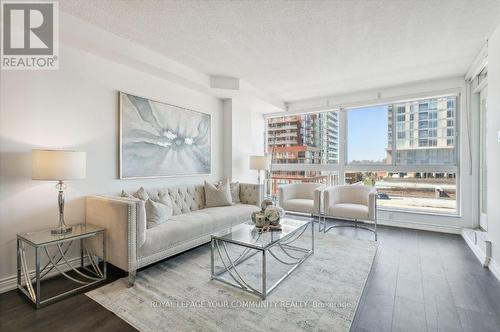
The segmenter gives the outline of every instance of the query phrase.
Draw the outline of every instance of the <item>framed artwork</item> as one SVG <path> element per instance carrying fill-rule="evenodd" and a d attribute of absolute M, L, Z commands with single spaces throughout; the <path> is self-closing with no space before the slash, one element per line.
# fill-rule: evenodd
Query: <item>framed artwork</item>
<path fill-rule="evenodd" d="M 167 177 L 211 174 L 211 115 L 121 92 L 119 96 L 120 112 L 120 179 Z"/>

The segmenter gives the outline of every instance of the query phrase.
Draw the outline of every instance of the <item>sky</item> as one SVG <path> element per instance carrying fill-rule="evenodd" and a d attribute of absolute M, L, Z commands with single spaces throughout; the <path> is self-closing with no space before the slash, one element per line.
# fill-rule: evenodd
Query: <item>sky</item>
<path fill-rule="evenodd" d="M 387 115 L 388 105 L 382 106 L 374 106 L 349 110 L 347 114 L 348 118 L 348 122 L 347 157 L 349 162 L 356 160 L 367 160 L 380 161 L 386 158 L 386 151 L 388 136 L 388 120 Z"/>

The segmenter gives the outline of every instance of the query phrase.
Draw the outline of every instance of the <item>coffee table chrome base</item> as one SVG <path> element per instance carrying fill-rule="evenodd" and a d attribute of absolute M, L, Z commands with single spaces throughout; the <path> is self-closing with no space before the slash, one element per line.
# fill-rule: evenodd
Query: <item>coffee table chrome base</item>
<path fill-rule="evenodd" d="M 235 287 L 259 297 L 263 300 L 282 282 L 311 255 L 314 253 L 314 220 L 312 220 L 293 233 L 267 248 L 260 248 L 256 246 L 246 245 L 239 243 L 233 243 L 239 246 L 245 247 L 244 251 L 235 259 L 232 258 L 227 249 L 226 243 L 232 243 L 231 240 L 222 239 L 212 236 L 211 243 L 211 279 L 216 280 L 228 285 Z M 257 254 L 262 255 L 261 276 L 261 285 L 260 289 L 249 284 L 237 269 L 237 266 Z M 289 270 L 277 281 L 270 287 L 267 286 L 267 263 L 268 255 L 270 255 L 277 261 L 282 264 L 291 266 Z M 311 248 L 303 248 L 292 245 L 292 243 L 299 239 L 309 226 L 311 229 Z M 222 269 L 216 272 L 214 262 L 216 252 L 223 265 Z M 285 254 L 287 260 L 278 257 L 273 249 L 278 249 Z M 227 280 L 221 276 L 227 273 L 232 279 Z"/>

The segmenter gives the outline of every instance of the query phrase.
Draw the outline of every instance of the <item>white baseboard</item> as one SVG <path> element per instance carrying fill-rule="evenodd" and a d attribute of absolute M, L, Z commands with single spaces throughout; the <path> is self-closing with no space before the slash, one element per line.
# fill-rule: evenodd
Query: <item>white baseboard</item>
<path fill-rule="evenodd" d="M 17 288 L 17 275 L 12 275 L 14 276 L 7 277 L 0 280 L 0 294 Z M 76 267 L 80 266 L 80 257 L 74 257 L 76 258 L 68 259 L 68 262 L 72 265 L 70 266 Z M 65 272 L 71 269 L 63 262 L 56 265 L 59 269 Z M 47 274 L 44 278 L 48 278 L 60 274 L 55 267 L 52 271 Z M 84 257 L 84 264 L 86 265 L 90 264 L 88 257 Z M 35 272 L 33 269 L 30 273 L 30 277 L 32 278 L 35 276 Z"/>
<path fill-rule="evenodd" d="M 492 273 L 497 279 L 500 283 L 500 266 L 495 260 L 491 259 L 490 263 L 488 268 L 489 268 Z"/>
<path fill-rule="evenodd" d="M 491 256 L 491 243 L 487 235 L 487 233 L 473 229 L 468 229 L 466 228 L 462 230 L 462 236 L 467 244 L 471 250 L 481 263 L 484 267 L 489 269 L 500 283 L 500 266 Z"/>
<path fill-rule="evenodd" d="M 461 233 L 462 237 L 465 241 L 471 250 L 481 263 L 483 267 L 488 267 L 490 263 L 491 259 L 489 254 L 479 245 L 476 233 L 476 230 L 472 229 L 464 228 Z"/>

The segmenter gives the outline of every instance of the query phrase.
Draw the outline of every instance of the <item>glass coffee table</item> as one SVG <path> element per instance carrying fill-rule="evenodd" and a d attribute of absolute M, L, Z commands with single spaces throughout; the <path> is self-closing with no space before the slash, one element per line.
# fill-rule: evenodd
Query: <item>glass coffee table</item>
<path fill-rule="evenodd" d="M 314 219 L 309 220 L 302 220 L 284 217 L 280 222 L 282 231 L 272 231 L 260 233 L 251 220 L 231 228 L 230 232 L 221 236 L 211 235 L 211 278 L 243 290 L 258 296 L 263 299 L 272 291 L 311 255 L 314 251 Z M 278 264 L 287 267 L 279 276 L 278 280 L 268 287 L 268 270 L 267 261 L 272 259 L 274 268 Z M 244 262 L 258 254 L 262 257 L 257 271 L 250 271 L 241 268 Z M 260 272 L 260 285 L 251 284 L 248 279 L 255 272 Z M 231 250 L 227 250 L 229 245 L 238 251 L 235 255 Z M 308 228 L 311 233 L 309 240 L 305 235 Z M 295 244 L 298 242 L 306 242 L 308 246 Z M 221 265 L 216 267 L 216 258 Z"/>

